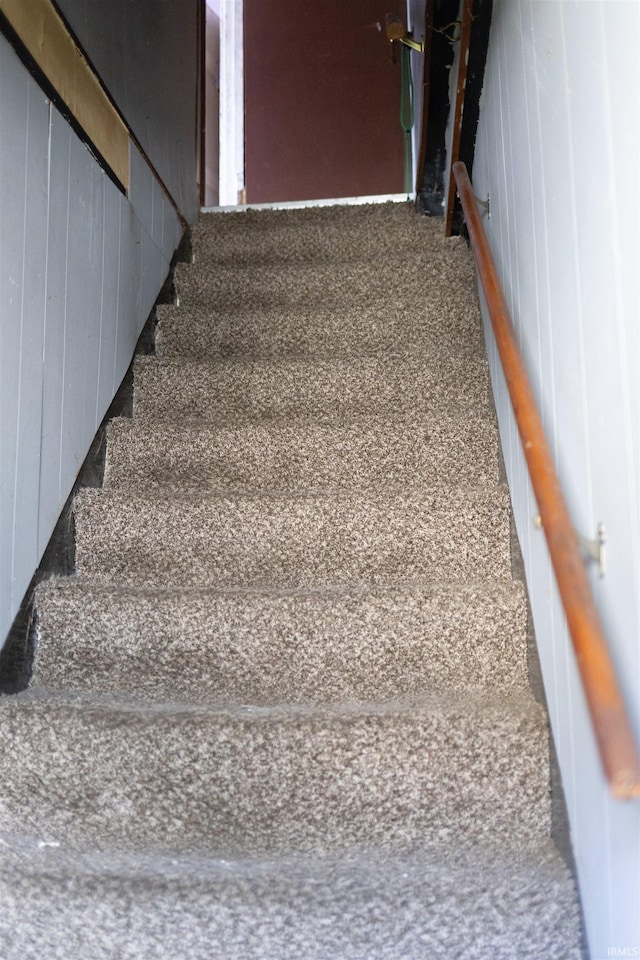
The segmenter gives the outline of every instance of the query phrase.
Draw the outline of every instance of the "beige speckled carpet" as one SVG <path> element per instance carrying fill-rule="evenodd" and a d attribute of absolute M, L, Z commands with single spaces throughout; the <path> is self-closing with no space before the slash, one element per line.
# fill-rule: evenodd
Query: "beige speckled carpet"
<path fill-rule="evenodd" d="M 440 224 L 417 216 L 403 204 L 205 215 L 194 230 L 195 263 L 176 268 L 177 305 L 160 308 L 156 356 L 136 360 L 134 417 L 110 423 L 104 488 L 84 491 L 76 502 L 77 576 L 47 581 L 37 591 L 39 648 L 31 690 L 0 701 L 0 939 L 2 960 L 295 960 L 575 960 L 581 957 L 579 912 L 573 882 L 551 839 L 548 732 L 544 711 L 528 687 L 525 590 L 511 575 L 509 498 L 499 481 L 497 440 L 470 255 L 461 240 L 443 241 Z"/>

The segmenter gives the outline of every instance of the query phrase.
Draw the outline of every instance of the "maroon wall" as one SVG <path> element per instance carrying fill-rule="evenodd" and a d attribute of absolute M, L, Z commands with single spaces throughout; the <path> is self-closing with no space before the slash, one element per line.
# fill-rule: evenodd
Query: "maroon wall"
<path fill-rule="evenodd" d="M 399 66 L 391 63 L 389 45 L 384 32 L 385 15 L 405 6 L 395 0 L 245 0 L 245 121 L 247 202 L 264 202 L 391 193 L 403 191 L 403 139 L 399 121 L 400 99 Z"/>

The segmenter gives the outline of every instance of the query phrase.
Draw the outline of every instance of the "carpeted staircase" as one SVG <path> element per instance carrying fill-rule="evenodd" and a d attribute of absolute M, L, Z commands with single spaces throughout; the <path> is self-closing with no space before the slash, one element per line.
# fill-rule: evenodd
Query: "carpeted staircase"
<path fill-rule="evenodd" d="M 578 908 L 572 880 L 550 837 L 549 754 L 545 713 L 528 688 L 525 591 L 511 576 L 509 497 L 499 480 L 497 439 L 470 256 L 462 240 L 443 241 L 440 224 L 414 215 L 404 204 L 204 215 L 194 231 L 195 264 L 176 268 L 177 305 L 160 308 L 156 356 L 136 360 L 134 417 L 110 423 L 104 489 L 82 491 L 76 502 L 77 577 L 49 580 L 37 592 L 39 644 L 32 690 L 0 701 L 0 935 L 1 960 L 156 960 L 450 960 L 570 960 L 581 957 Z"/>

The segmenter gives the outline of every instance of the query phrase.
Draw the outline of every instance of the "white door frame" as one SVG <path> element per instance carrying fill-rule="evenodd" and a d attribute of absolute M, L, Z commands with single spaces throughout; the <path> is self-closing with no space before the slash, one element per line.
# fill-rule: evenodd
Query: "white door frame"
<path fill-rule="evenodd" d="M 245 177 L 244 172 L 244 104 L 243 33 L 243 0 L 206 0 L 220 15 L 220 153 L 219 176 L 219 205 L 224 206 L 235 205 L 244 202 Z"/>

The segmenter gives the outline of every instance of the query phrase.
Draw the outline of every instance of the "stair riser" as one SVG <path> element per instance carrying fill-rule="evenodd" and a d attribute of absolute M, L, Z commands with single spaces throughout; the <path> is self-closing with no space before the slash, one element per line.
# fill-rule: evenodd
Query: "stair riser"
<path fill-rule="evenodd" d="M 257 704 L 392 700 L 411 693 L 482 686 L 492 690 L 527 689 L 527 666 L 521 638 L 526 627 L 525 597 L 521 589 L 491 586 L 438 588 L 430 591 L 276 596 L 245 593 L 223 595 L 199 592 L 171 594 L 103 589 L 81 584 L 72 589 L 51 581 L 38 592 L 39 646 L 35 669 L 35 682 L 48 688 L 72 689 L 152 699 Z"/>
<path fill-rule="evenodd" d="M 322 235 L 309 229 L 290 230 L 286 231 L 275 231 L 271 234 L 257 237 L 248 232 L 238 232 L 234 235 L 220 235 L 210 250 L 198 251 L 193 265 L 199 272 L 205 267 L 223 267 L 270 266 L 281 271 L 283 264 L 337 264 L 369 262 L 373 260 L 407 258 L 426 255 L 427 251 L 442 255 L 443 238 L 426 237 L 421 231 L 408 236 L 405 230 L 390 230 L 382 237 L 363 238 L 360 230 L 335 229 Z"/>
<path fill-rule="evenodd" d="M 425 580 L 510 578 L 509 509 L 504 489 L 484 495 L 380 498 L 222 499 L 143 499 L 88 490 L 78 498 L 75 506 L 78 573 L 103 581 L 144 586 L 243 586 L 320 587 L 324 585 L 392 583 Z"/>
<path fill-rule="evenodd" d="M 501 842 L 518 846 L 538 843 L 549 833 L 548 772 L 544 718 L 539 710 L 513 707 L 483 711 L 483 723 L 474 709 L 450 709 L 443 703 L 406 713 L 318 716 L 284 714 L 282 718 L 255 715 L 217 716 L 191 710 L 180 713 L 161 708 L 155 713 L 79 707 L 5 709 L 2 721 L 7 744 L 0 761 L 3 789 L 0 829 L 52 840 L 77 849 L 206 853 L 211 857 L 377 848 L 404 850 L 455 843 L 458 849 Z"/>
<path fill-rule="evenodd" d="M 385 300 L 412 310 L 429 300 L 434 286 L 433 266 L 426 257 L 394 260 L 382 259 L 369 263 L 287 264 L 278 269 L 271 265 L 234 268 L 216 265 L 198 268 L 197 264 L 177 264 L 174 276 L 175 288 L 179 303 L 183 306 L 198 304 L 268 304 L 327 303 L 358 304 L 362 301 Z M 445 255 L 438 264 L 437 280 L 444 290 L 464 291 L 464 298 L 473 279 L 473 266 L 471 262 L 453 263 Z M 424 282 L 427 276 L 431 276 L 431 283 Z"/>
<path fill-rule="evenodd" d="M 493 422 L 472 417 L 449 422 L 435 421 L 430 427 L 413 427 L 388 423 L 346 425 L 341 429 L 302 423 L 296 426 L 252 425 L 235 429 L 184 428 L 177 424 L 153 425 L 125 419 L 113 420 L 109 428 L 105 486 L 110 488 L 149 484 L 189 491 L 227 492 L 232 491 L 303 491 L 383 489 L 388 487 L 423 488 L 440 485 L 458 486 L 494 483 L 498 480 L 497 436 Z"/>
<path fill-rule="evenodd" d="M 464 411 L 489 415 L 488 374 L 485 360 L 474 355 L 444 356 L 438 359 L 438 369 L 428 368 L 423 358 L 392 358 L 385 361 L 365 357 L 357 361 L 315 361 L 312 365 L 299 360 L 286 363 L 247 363 L 212 365 L 139 358 L 134 367 L 135 386 L 134 407 L 136 416 L 170 420 L 201 420 L 218 423 L 233 419 L 246 421 L 264 418 L 293 419 L 308 418 L 331 422 L 366 416 L 408 419 L 424 423 L 426 417 L 461 415 Z"/>
<path fill-rule="evenodd" d="M 469 252 L 462 239 L 445 241 L 440 222 L 401 216 L 393 220 L 373 215 L 342 217 L 333 222 L 307 217 L 303 219 L 262 214 L 232 218 L 203 217 L 193 228 L 193 241 L 196 252 L 195 268 L 226 263 L 233 265 L 272 263 L 277 266 L 285 263 L 335 261 L 351 261 L 428 255 L 460 259 L 463 263 L 469 259 Z"/>
<path fill-rule="evenodd" d="M 361 302 L 355 310 L 316 307 L 240 309 L 234 306 L 217 311 L 207 304 L 199 310 L 181 306 L 157 307 L 156 349 L 159 356 L 205 358 L 212 360 L 239 357 L 263 357 L 357 355 L 402 349 L 422 351 L 436 341 L 442 350 L 458 351 L 462 347 L 483 349 L 483 335 L 476 303 L 462 304 L 453 297 L 440 295 L 432 298 L 422 308 L 411 314 L 391 303 Z"/>
<path fill-rule="evenodd" d="M 306 228 L 313 230 L 356 228 L 366 237 L 373 230 L 379 231 L 401 227 L 409 231 L 421 228 L 438 234 L 442 234 L 442 224 L 430 218 L 416 217 L 414 207 L 407 201 L 390 201 L 385 202 L 349 203 L 329 203 L 300 206 L 281 206 L 277 209 L 269 208 L 243 207 L 222 212 L 204 213 L 194 226 L 194 235 L 214 238 L 220 230 L 224 233 L 247 232 L 252 236 L 279 230 Z"/>

